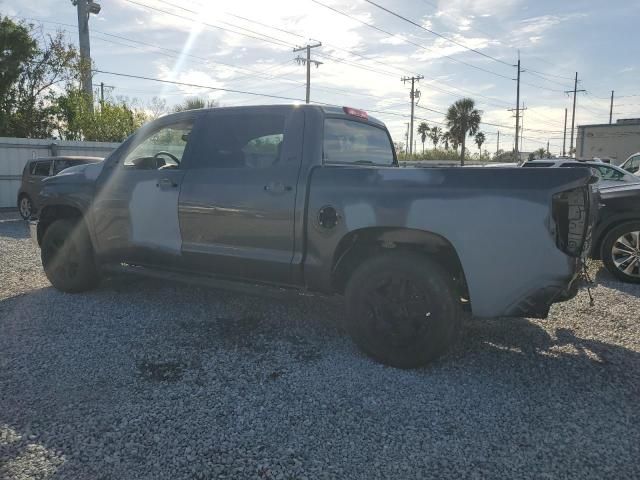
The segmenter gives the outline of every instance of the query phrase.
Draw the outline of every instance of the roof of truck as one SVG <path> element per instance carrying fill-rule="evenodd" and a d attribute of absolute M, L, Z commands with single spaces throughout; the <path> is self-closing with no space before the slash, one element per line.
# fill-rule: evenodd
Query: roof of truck
<path fill-rule="evenodd" d="M 376 118 L 369 115 L 366 110 L 355 108 L 357 107 L 310 104 L 268 104 L 266 105 L 250 105 L 206 108 L 183 111 L 169 114 L 170 115 L 192 114 L 198 112 L 203 112 L 226 110 L 258 109 L 265 110 L 276 108 L 296 108 L 317 109 L 321 110 L 324 114 L 335 115 L 340 115 L 346 118 L 352 118 L 357 119 L 381 126 L 385 126 L 384 122 Z"/>

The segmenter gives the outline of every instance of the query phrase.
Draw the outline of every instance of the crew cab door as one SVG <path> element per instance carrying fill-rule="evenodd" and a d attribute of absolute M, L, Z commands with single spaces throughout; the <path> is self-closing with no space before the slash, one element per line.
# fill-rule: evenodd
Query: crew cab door
<path fill-rule="evenodd" d="M 182 242 L 178 218 L 178 200 L 186 166 L 190 156 L 191 133 L 196 119 L 187 115 L 149 124 L 141 129 L 114 154 L 117 158 L 109 158 L 98 179 L 95 198 L 92 209 L 96 246 L 99 254 L 113 260 L 145 265 L 172 266 L 178 265 Z"/>
<path fill-rule="evenodd" d="M 302 155 L 302 140 L 304 124 L 304 112 L 290 107 L 272 107 L 259 111 L 252 109 L 231 111 L 222 109 L 209 113 L 199 129 L 196 158 L 185 177 L 179 205 L 183 256 L 190 267 L 211 274 L 250 280 L 284 283 L 291 282 L 291 265 L 294 248 L 294 228 L 297 184 Z"/>

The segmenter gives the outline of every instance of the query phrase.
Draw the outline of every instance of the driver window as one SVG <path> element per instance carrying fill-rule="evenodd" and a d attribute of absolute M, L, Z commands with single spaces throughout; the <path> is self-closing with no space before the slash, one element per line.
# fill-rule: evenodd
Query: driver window
<path fill-rule="evenodd" d="M 165 169 L 169 168 L 174 169 L 179 168 L 193 125 L 193 121 L 189 120 L 159 128 L 153 131 L 132 150 L 126 156 L 123 163 L 124 167 L 133 167 L 137 169 Z"/>

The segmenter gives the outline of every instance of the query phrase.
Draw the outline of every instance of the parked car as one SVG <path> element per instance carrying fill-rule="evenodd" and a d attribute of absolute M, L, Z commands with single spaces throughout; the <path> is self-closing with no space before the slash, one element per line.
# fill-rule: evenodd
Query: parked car
<path fill-rule="evenodd" d="M 550 169 L 527 171 L 521 169 L 399 168 L 392 140 L 384 124 L 359 109 L 306 105 L 281 105 L 193 110 L 165 116 L 142 127 L 101 163 L 75 167 L 42 183 L 40 216 L 30 222 L 31 235 L 40 247 L 44 271 L 54 287 L 70 293 L 94 289 L 103 274 L 124 270 L 177 281 L 183 280 L 243 289 L 273 287 L 345 296 L 347 310 L 345 326 L 361 349 L 377 360 L 403 369 L 423 365 L 444 352 L 454 339 L 466 310 L 478 317 L 517 316 L 546 317 L 551 304 L 574 296 L 583 256 L 587 255 L 598 203 L 589 169 Z"/>
<path fill-rule="evenodd" d="M 637 174 L 640 169 L 640 152 L 636 152 L 638 153 L 633 154 L 626 159 L 620 166 L 620 167 L 629 172 L 633 174 Z"/>
<path fill-rule="evenodd" d="M 597 186 L 600 188 L 628 183 L 640 183 L 640 177 L 630 173 L 617 166 L 597 161 L 586 161 L 547 159 L 549 160 L 534 160 L 523 163 L 522 167 L 532 168 L 543 167 L 587 167 L 591 168 L 599 179 Z"/>
<path fill-rule="evenodd" d="M 77 156 L 58 156 L 56 157 L 50 157 L 38 158 L 28 161 L 23 170 L 21 186 L 18 192 L 17 201 L 18 210 L 23 219 L 27 219 L 38 210 L 38 193 L 40 189 L 42 180 L 48 177 L 56 175 L 66 168 L 73 166 L 90 163 L 95 163 L 104 160 L 99 157 Z"/>
<path fill-rule="evenodd" d="M 591 258 L 601 259 L 606 268 L 615 276 L 623 281 L 633 283 L 640 283 L 640 184 L 625 184 L 620 186 L 600 188 L 601 206 L 594 231 Z"/>

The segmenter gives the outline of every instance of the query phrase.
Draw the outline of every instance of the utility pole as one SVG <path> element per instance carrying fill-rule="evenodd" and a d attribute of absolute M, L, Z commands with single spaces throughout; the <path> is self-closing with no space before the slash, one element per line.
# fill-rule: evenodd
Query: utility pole
<path fill-rule="evenodd" d="M 500 138 L 500 132 L 498 129 L 497 134 L 497 141 L 496 154 L 497 156 L 499 152 Z"/>
<path fill-rule="evenodd" d="M 569 155 L 571 155 L 573 150 L 574 131 L 575 123 L 576 96 L 577 92 L 585 92 L 584 88 L 579 90 L 577 89 L 578 79 L 578 72 L 575 72 L 575 78 L 574 87 L 573 91 L 565 91 L 566 95 L 567 94 L 573 93 L 573 100 L 572 117 L 570 137 L 570 146 Z"/>
<path fill-rule="evenodd" d="M 565 108 L 564 123 L 563 145 L 562 150 L 562 156 L 566 156 L 566 148 L 565 150 L 566 144 L 566 140 L 567 120 L 567 108 Z"/>
<path fill-rule="evenodd" d="M 420 91 L 415 89 L 415 82 L 425 78 L 421 75 L 416 75 L 418 76 L 406 77 L 401 78 L 401 82 L 405 83 L 410 80 L 411 82 L 411 90 L 410 94 L 411 106 L 410 131 L 409 153 L 412 153 L 413 140 L 414 118 L 414 107 L 417 100 L 420 96 Z"/>
<path fill-rule="evenodd" d="M 516 157 L 519 162 L 519 149 L 518 140 L 519 130 L 520 108 L 520 78 L 521 72 L 520 53 L 518 49 L 517 74 L 517 83 L 516 106 L 516 115 L 515 138 L 515 151 Z"/>
<path fill-rule="evenodd" d="M 611 93 L 610 113 L 609 118 L 609 124 L 612 124 L 612 114 L 613 110 L 614 94 L 614 90 L 612 90 Z"/>
<path fill-rule="evenodd" d="M 309 104 L 310 102 L 310 77 L 311 79 L 310 71 L 311 63 L 314 63 L 317 69 L 323 62 L 311 59 L 311 48 L 321 47 L 322 43 L 318 42 L 314 44 L 307 44 L 306 46 L 294 48 L 292 52 L 298 52 L 306 50 L 306 58 L 298 56 L 294 60 L 299 64 L 306 64 L 306 103 Z"/>
<path fill-rule="evenodd" d="M 90 0 L 72 0 L 72 4 L 77 7 L 77 12 L 79 39 L 81 70 L 81 83 L 82 89 L 89 100 L 89 108 L 93 112 L 93 90 L 91 72 L 92 67 L 91 62 L 89 24 L 89 18 L 90 14 L 98 14 L 101 9 L 101 5 Z"/>
<path fill-rule="evenodd" d="M 522 120 L 521 124 L 520 135 L 520 147 L 523 148 L 524 148 L 523 140 L 524 124 L 524 112 L 526 109 L 524 103 L 524 101 L 521 110 L 523 112 L 521 115 Z"/>
<path fill-rule="evenodd" d="M 516 132 L 515 137 L 514 150 L 518 162 L 520 159 L 519 151 L 523 145 L 522 133 L 524 129 L 524 113 L 523 113 L 526 109 L 523 102 L 521 108 L 519 105 L 514 109 L 507 109 L 511 112 L 516 112 Z M 517 96 L 519 97 L 519 87 Z M 520 149 L 519 147 L 519 140 L 520 142 Z"/>
<path fill-rule="evenodd" d="M 109 85 L 105 85 L 104 82 L 100 82 L 100 103 L 101 109 L 103 108 L 104 104 L 104 89 L 107 88 L 114 89 L 115 87 L 116 86 Z"/>
<path fill-rule="evenodd" d="M 410 124 L 408 121 L 406 124 L 407 128 L 405 136 L 406 140 L 405 147 L 405 159 L 406 161 L 408 157 L 409 143 L 409 138 Z"/>
<path fill-rule="evenodd" d="M 547 145 L 546 152 L 548 158 L 550 156 L 549 147 L 549 140 L 547 140 Z"/>

